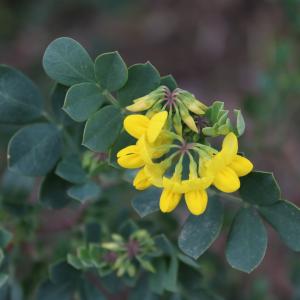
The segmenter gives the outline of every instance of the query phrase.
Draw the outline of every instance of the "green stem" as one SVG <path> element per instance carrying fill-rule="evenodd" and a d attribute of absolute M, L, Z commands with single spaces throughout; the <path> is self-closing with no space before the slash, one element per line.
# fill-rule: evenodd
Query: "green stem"
<path fill-rule="evenodd" d="M 122 107 L 118 101 L 108 90 L 104 90 L 102 93 L 106 98 L 109 102 L 117 108 L 121 110 L 125 115 L 126 111 L 126 110 L 122 108 Z"/>
<path fill-rule="evenodd" d="M 45 119 L 51 123 L 55 124 L 56 125 L 57 125 L 55 119 L 49 114 L 47 113 L 49 112 L 43 111 L 42 115 Z"/>

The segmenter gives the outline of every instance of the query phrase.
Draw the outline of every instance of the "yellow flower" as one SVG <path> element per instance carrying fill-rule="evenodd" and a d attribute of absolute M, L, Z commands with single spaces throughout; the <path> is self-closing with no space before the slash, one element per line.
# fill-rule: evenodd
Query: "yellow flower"
<path fill-rule="evenodd" d="M 117 160 L 118 164 L 124 168 L 131 169 L 139 168 L 144 166 L 146 163 L 150 164 L 152 163 L 151 154 L 151 150 L 148 145 L 146 141 L 144 136 L 142 136 L 137 142 L 135 145 L 131 145 L 124 148 L 120 150 L 117 154 Z"/>
<path fill-rule="evenodd" d="M 153 115 L 151 119 L 143 115 L 130 115 L 125 118 L 124 123 L 124 127 L 127 132 L 136 139 L 140 139 L 145 134 L 149 143 L 154 143 L 160 134 L 162 130 L 165 125 L 168 115 L 167 111 L 163 111 Z"/>
<path fill-rule="evenodd" d="M 160 210 L 165 213 L 170 212 L 176 208 L 179 202 L 184 191 L 183 188 L 181 181 L 182 171 L 182 164 L 183 156 L 181 156 L 175 168 L 174 174 L 173 174 L 172 178 L 163 177 L 162 181 L 162 185 L 163 189 L 160 199 Z"/>
<path fill-rule="evenodd" d="M 190 212 L 195 215 L 199 215 L 203 213 L 206 209 L 208 200 L 208 196 L 206 190 L 210 185 L 211 185 L 212 179 L 207 177 L 203 178 L 196 177 L 198 178 L 191 178 L 187 180 L 182 181 L 182 185 L 184 190 L 186 204 Z"/>
<path fill-rule="evenodd" d="M 163 190 L 160 199 L 160 210 L 165 213 L 173 211 L 177 206 L 180 200 L 184 190 L 182 186 L 181 181 L 179 178 L 174 178 L 168 179 L 170 178 L 163 177 L 162 186 L 163 184 Z"/>
<path fill-rule="evenodd" d="M 208 197 L 206 190 L 212 183 L 212 177 L 205 177 L 199 178 L 197 171 L 197 165 L 194 160 L 191 154 L 189 154 L 190 159 L 189 174 L 189 180 L 182 180 L 182 184 L 184 191 L 186 204 L 190 212 L 195 215 L 199 215 L 203 213 L 207 207 Z"/>
<path fill-rule="evenodd" d="M 166 160 L 159 163 L 154 163 L 145 165 L 137 174 L 133 182 L 134 187 L 139 190 L 143 190 L 146 189 L 152 185 L 156 186 L 157 187 L 162 187 L 162 179 L 163 175 L 165 172 L 169 167 L 171 163 L 171 161 L 170 160 Z"/>
<path fill-rule="evenodd" d="M 164 99 L 165 91 L 166 87 L 165 86 L 161 86 L 157 88 L 157 89 L 146 95 L 137 99 L 133 100 L 134 104 L 131 105 L 126 107 L 126 109 L 132 112 L 136 112 L 143 111 L 150 109 L 157 101 L 160 101 Z"/>
<path fill-rule="evenodd" d="M 224 192 L 229 193 L 237 191 L 240 187 L 240 182 L 239 178 L 246 175 L 251 172 L 253 168 L 253 164 L 247 159 L 237 154 L 238 150 L 238 143 L 237 138 L 234 133 L 230 133 L 226 135 L 223 141 L 222 150 L 211 159 L 203 163 L 202 170 L 202 175 L 204 176 L 213 177 L 213 185 L 221 191 Z"/>
<path fill-rule="evenodd" d="M 146 168 L 142 168 L 137 174 L 133 182 L 133 186 L 138 190 L 144 190 L 151 186 L 152 184 L 148 175 L 146 174 L 145 169 Z"/>
<path fill-rule="evenodd" d="M 152 98 L 148 95 L 142 97 L 137 99 L 134 101 L 135 103 L 131 105 L 126 107 L 126 109 L 132 112 L 137 112 L 146 110 L 150 108 L 155 103 L 155 99 L 150 99 Z"/>

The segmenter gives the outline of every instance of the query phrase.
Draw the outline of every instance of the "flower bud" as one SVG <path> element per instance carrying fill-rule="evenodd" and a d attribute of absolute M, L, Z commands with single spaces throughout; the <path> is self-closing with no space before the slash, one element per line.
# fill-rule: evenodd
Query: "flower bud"
<path fill-rule="evenodd" d="M 198 115 L 204 115 L 206 110 L 207 110 L 207 106 L 205 105 L 194 97 L 194 95 L 188 92 L 183 90 L 179 90 L 177 93 L 177 97 L 176 98 L 180 100 L 190 111 Z"/>
<path fill-rule="evenodd" d="M 158 101 L 164 98 L 165 87 L 164 86 L 160 86 L 160 87 L 148 94 L 142 97 L 133 100 L 134 104 L 127 106 L 126 109 L 132 112 L 137 112 L 144 111 L 149 109 Z"/>
<path fill-rule="evenodd" d="M 181 119 L 179 113 L 179 112 L 176 108 L 176 112 L 173 118 L 173 125 L 175 130 L 178 135 L 182 136 L 182 124 Z"/>
<path fill-rule="evenodd" d="M 188 110 L 185 106 L 185 105 L 180 102 L 178 102 L 179 109 L 182 121 L 193 131 L 197 133 L 198 133 L 198 130 L 194 120 L 191 115 L 190 115 Z"/>
<path fill-rule="evenodd" d="M 135 103 L 131 105 L 126 107 L 126 109 L 132 112 L 137 112 L 144 111 L 152 107 L 153 104 L 155 103 L 156 99 L 150 97 L 150 95 L 147 95 L 137 99 L 139 101 L 135 101 Z"/>
<path fill-rule="evenodd" d="M 162 109 L 162 103 L 159 101 L 157 102 L 147 111 L 146 115 L 148 118 L 152 118 L 155 114 L 160 112 Z"/>

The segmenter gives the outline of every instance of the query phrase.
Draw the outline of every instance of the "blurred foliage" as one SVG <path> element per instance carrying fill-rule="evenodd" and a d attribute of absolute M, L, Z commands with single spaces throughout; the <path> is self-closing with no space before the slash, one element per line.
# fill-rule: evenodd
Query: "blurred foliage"
<path fill-rule="evenodd" d="M 36 199 L 41 182 L 5 171 L 2 176 L 1 195 L 1 222 L 5 228 L 14 233 L 14 240 L 4 250 L 5 258 L 0 270 L 12 276 L 2 289 L 0 299 L 28 299 L 36 293 L 35 288 L 42 278 L 48 277 L 47 267 L 50 262 L 63 260 L 77 245 L 85 239 L 85 230 L 82 226 L 82 220 L 94 222 L 100 219 L 107 222 L 109 228 L 104 229 L 107 235 L 111 232 L 119 232 L 117 224 L 127 218 L 133 218 L 141 227 L 149 229 L 153 234 L 162 231 L 178 231 L 177 223 L 172 216 L 158 219 L 160 224 L 150 218 L 141 221 L 128 209 L 118 210 L 118 202 L 121 194 L 123 203 L 128 203 L 133 192 L 127 184 L 118 182 L 114 189 L 104 189 L 100 201 L 95 202 L 91 210 L 88 206 L 82 211 L 77 204 L 70 200 L 71 207 L 75 208 L 76 214 L 69 207 L 60 212 L 45 209 Z M 271 6 L 281 13 L 278 24 L 272 23 L 274 29 L 262 52 L 263 60 L 255 89 L 243 89 L 243 107 L 253 125 L 254 144 L 266 146 L 265 136 L 268 132 L 273 138 L 270 146 L 279 150 L 286 136 L 298 137 L 300 82 L 300 66 L 298 57 L 300 22 L 300 4 L 298 0 L 254 1 L 251 5 L 243 1 L 241 6 L 231 0 L 229 14 L 224 14 L 232 36 L 232 25 L 237 31 L 236 37 L 241 34 L 234 26 L 235 22 L 244 27 L 243 19 L 247 17 L 244 6 L 255 15 L 255 11 L 261 13 L 261 5 Z M 40 69 L 41 51 L 33 50 L 30 56 L 24 46 L 23 36 L 36 30 L 36 35 L 32 37 L 34 43 L 38 41 L 48 28 L 49 33 L 43 40 L 41 48 L 57 33 L 70 31 L 76 35 L 76 30 L 71 28 L 86 27 L 85 20 L 91 16 L 95 19 L 105 17 L 108 21 L 129 16 L 133 28 L 138 26 L 141 18 L 151 17 L 156 21 L 155 16 L 146 13 L 152 6 L 157 9 L 157 0 L 148 4 L 144 1 L 100 1 L 94 0 L 58 1 L 17 1 L 5 0 L 0 2 L 0 47 L 1 63 L 13 63 L 29 70 L 38 81 L 45 81 Z M 205 273 L 204 277 L 199 276 L 199 272 L 183 264 L 179 266 L 180 281 L 186 281 L 184 289 L 190 299 L 214 299 L 205 291 L 208 287 L 223 296 L 215 299 L 276 300 L 289 299 L 297 300 L 300 296 L 300 288 L 298 256 L 286 253 L 290 263 L 286 266 L 276 266 L 276 256 L 271 263 L 272 267 L 270 272 L 266 264 L 256 273 L 247 279 L 236 271 L 228 269 L 221 256 L 222 240 L 212 251 L 204 255 L 199 261 L 201 273 Z M 163 42 L 155 40 L 152 52 L 154 57 L 169 71 L 176 61 L 176 78 L 195 89 L 200 89 L 204 96 L 213 85 L 219 82 L 224 73 L 223 68 L 218 76 L 206 67 L 198 67 L 204 61 L 221 63 L 213 57 L 213 52 L 202 56 L 191 70 L 186 70 L 186 65 L 179 62 L 185 52 L 196 45 L 177 41 L 179 35 L 198 41 L 193 34 L 195 27 L 191 22 L 197 22 L 192 13 L 194 1 L 188 11 L 192 16 L 189 21 L 186 15 L 181 20 L 188 25 L 182 31 L 174 32 Z M 131 28 L 131 34 L 125 37 L 116 35 L 130 60 L 134 59 L 136 51 L 146 53 L 147 41 L 138 39 L 141 47 L 132 46 L 131 42 L 136 32 Z M 0 126 L 2 159 L 5 155 L 7 142 L 19 126 Z M 98 35 L 89 47 L 98 49 L 114 49 L 119 43 Z M 249 67 L 241 63 L 239 58 L 235 63 L 229 54 L 223 58 L 225 69 L 229 64 L 235 70 Z M 201 87 L 193 81 L 196 72 L 208 74 Z M 180 18 L 186 3 L 181 0 L 182 6 L 166 1 L 169 5 L 173 5 Z M 110 173 L 104 176 L 104 182 L 109 185 L 115 181 L 116 174 Z M 237 83 L 232 72 L 227 80 L 223 77 L 221 81 Z M 220 34 L 209 31 L 204 32 L 218 41 Z M 291 278 L 291 282 L 285 287 L 278 284 L 284 279 Z M 171 25 L 174 20 L 162 7 L 167 20 Z M 89 39 L 84 30 L 77 35 L 83 40 Z M 251 26 L 258 35 L 259 28 L 252 19 Z M 96 172 L 99 165 L 93 162 L 93 166 L 88 165 Z M 279 279 L 269 275 L 279 270 Z M 99 25 L 88 24 L 92 31 Z M 1 169 L 5 169 L 5 162 L 1 159 Z M 172 41 L 174 40 L 180 50 L 176 50 Z M 144 32 L 145 38 L 151 41 L 151 37 Z M 179 56 L 172 56 L 170 48 Z M 81 289 L 81 293 L 86 293 L 86 286 Z M 166 295 L 172 299 L 180 299 L 175 296 Z M 201 281 L 202 291 L 197 290 Z M 198 9 L 197 14 L 206 14 Z M 110 200 L 114 204 L 113 209 L 109 204 Z M 271 15 L 263 11 L 268 19 Z M 34 217 L 37 213 L 40 216 L 38 220 Z M 205 35 L 200 40 L 205 43 Z M 224 41 L 222 31 L 220 40 Z M 271 246 L 276 246 L 276 242 L 272 242 Z M 136 299 L 142 299 L 137 293 Z M 198 279 L 189 281 L 194 276 Z M 247 5 L 254 7 L 251 11 Z M 218 9 L 218 4 L 212 7 Z M 232 52 L 234 58 L 237 53 Z M 87 161 L 91 158 L 87 154 Z M 107 282 L 107 286 L 113 283 Z"/>

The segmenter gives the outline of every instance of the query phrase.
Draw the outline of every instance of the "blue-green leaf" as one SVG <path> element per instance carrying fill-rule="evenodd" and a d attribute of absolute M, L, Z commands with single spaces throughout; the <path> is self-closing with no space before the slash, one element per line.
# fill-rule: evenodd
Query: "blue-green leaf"
<path fill-rule="evenodd" d="M 140 217 L 144 217 L 154 212 L 159 211 L 159 201 L 161 192 L 162 191 L 158 189 L 153 187 L 146 190 L 147 191 L 140 192 L 133 198 L 132 203 L 133 208 L 134 208 L 139 215 Z"/>
<path fill-rule="evenodd" d="M 21 124 L 32 122 L 42 115 L 43 103 L 43 99 L 40 92 L 34 83 L 28 78 L 20 72 L 10 67 L 4 65 L 0 65 L 0 123 Z"/>
<path fill-rule="evenodd" d="M 158 72 L 155 68 L 151 63 L 148 62 L 144 64 L 136 64 L 132 66 L 128 69 L 128 80 L 124 87 L 118 91 L 118 99 L 122 106 L 126 106 L 130 104 L 135 99 L 145 95 L 156 89 L 160 83 L 160 76 Z"/>
<path fill-rule="evenodd" d="M 196 259 L 202 255 L 211 245 L 219 235 L 222 226 L 223 220 L 223 204 L 219 201 L 217 196 L 211 196 L 208 202 L 208 206 L 205 212 L 201 216 L 190 215 L 184 225 L 179 236 L 178 243 L 181 250 L 186 254 Z"/>
<path fill-rule="evenodd" d="M 160 85 L 164 85 L 168 87 L 171 91 L 175 90 L 178 86 L 177 87 L 177 83 L 174 77 L 171 74 L 161 77 L 161 80 Z"/>
<path fill-rule="evenodd" d="M 106 98 L 102 95 L 102 91 L 99 86 L 95 83 L 89 83 L 85 82 L 87 83 L 82 83 L 74 85 L 67 92 L 63 109 L 72 119 L 78 122 L 82 122 L 88 119 L 93 113 L 97 111 L 104 102 Z"/>
<path fill-rule="evenodd" d="M 270 205 L 275 203 L 281 198 L 280 191 L 278 184 L 273 174 L 271 173 L 258 171 L 254 171 L 246 176 L 240 178 L 241 186 L 239 191 L 242 198 L 246 201 L 252 204 L 263 205 Z"/>
<path fill-rule="evenodd" d="M 53 124 L 41 123 L 28 126 L 21 129 L 13 136 L 8 145 L 8 156 L 9 168 L 12 170 L 28 176 L 41 176 L 47 174 L 55 165 L 61 154 L 61 137 L 60 132 Z"/>
<path fill-rule="evenodd" d="M 253 208 L 245 208 L 240 210 L 235 219 L 228 238 L 226 250 L 226 256 L 227 260 L 232 267 L 241 271 L 249 273 L 253 271 L 261 262 L 265 254 L 267 246 L 267 233 L 263 223 L 259 216 Z"/>
<path fill-rule="evenodd" d="M 291 249 L 295 251 L 300 251 L 300 209 L 293 204 L 287 201 L 282 200 L 272 205 L 258 208 L 263 216 L 274 228 L 278 233 L 283 242 Z"/>
<path fill-rule="evenodd" d="M 127 66 L 118 52 L 112 52 L 108 53 L 105 53 L 97 57 L 95 63 L 95 72 L 96 78 L 99 83 L 103 89 L 107 89 L 109 91 L 114 91 L 118 90 L 123 87 L 126 82 L 128 78 L 128 73 Z"/>
<path fill-rule="evenodd" d="M 86 82 L 95 81 L 94 74 L 94 64 L 86 50 L 76 41 L 74 39 L 66 37 L 62 37 L 57 39 L 50 43 L 45 52 L 43 59 L 43 66 L 46 73 L 54 80 L 64 85 L 69 86 L 79 83 Z"/>
<path fill-rule="evenodd" d="M 76 155 L 69 155 L 62 159 L 58 164 L 55 171 L 55 174 L 69 182 L 77 184 L 83 183 L 87 180 L 87 175 L 81 164 L 81 162 L 78 156 Z"/>
<path fill-rule="evenodd" d="M 69 188 L 67 192 L 68 196 L 83 203 L 89 200 L 93 200 L 97 199 L 100 195 L 101 193 L 101 189 L 99 185 L 94 182 L 91 181 L 81 185 L 76 185 Z"/>
<path fill-rule="evenodd" d="M 66 192 L 66 191 L 69 187 L 69 183 L 52 173 L 49 173 L 44 179 L 41 185 L 39 196 L 39 199 L 46 207 L 55 209 L 59 209 L 66 206 L 71 200 L 68 196 Z"/>
<path fill-rule="evenodd" d="M 83 139 L 83 145 L 90 149 L 94 151 L 101 152 L 105 152 L 109 150 L 109 148 L 114 142 L 117 138 L 120 132 L 123 125 L 123 118 L 120 110 L 110 105 L 103 108 L 99 111 L 90 117 L 87 122 L 85 127 Z"/>

